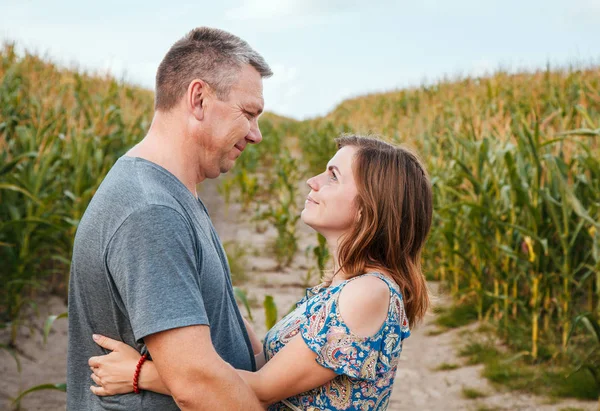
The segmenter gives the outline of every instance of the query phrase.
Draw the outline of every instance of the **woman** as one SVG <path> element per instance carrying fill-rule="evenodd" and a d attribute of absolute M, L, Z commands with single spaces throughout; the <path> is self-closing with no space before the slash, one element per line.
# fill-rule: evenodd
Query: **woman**
<path fill-rule="evenodd" d="M 324 283 L 307 290 L 305 297 L 298 302 L 296 309 L 276 324 L 266 335 L 262 352 L 257 356 L 267 361 L 257 372 L 237 371 L 269 410 L 305 409 L 352 410 L 386 409 L 392 388 L 403 340 L 410 335 L 409 324 L 414 325 L 422 319 L 429 305 L 429 295 L 420 264 L 421 253 L 432 221 L 432 191 L 426 172 L 416 156 L 405 149 L 368 137 L 344 136 L 337 139 L 338 150 L 324 172 L 308 180 L 310 191 L 301 216 L 303 221 L 325 237 L 334 262 L 333 270 Z M 102 345 L 116 350 L 107 355 L 90 359 L 93 371 L 92 378 L 99 387 L 91 387 L 99 395 L 132 392 L 132 376 L 140 357 L 137 350 L 104 337 Z M 153 365 L 149 360 L 140 375 L 139 388 L 169 394 Z"/>

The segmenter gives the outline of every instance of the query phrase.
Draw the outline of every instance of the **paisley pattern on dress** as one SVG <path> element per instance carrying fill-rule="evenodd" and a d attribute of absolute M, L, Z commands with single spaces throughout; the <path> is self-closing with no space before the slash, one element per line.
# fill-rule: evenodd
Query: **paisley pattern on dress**
<path fill-rule="evenodd" d="M 316 360 L 319 364 L 336 372 L 338 376 L 324 385 L 287 399 L 294 407 L 305 410 L 315 409 L 322 410 L 386 410 L 402 348 L 402 341 L 410 335 L 408 320 L 405 311 L 401 293 L 396 283 L 379 273 L 366 273 L 384 280 L 390 289 L 390 299 L 388 315 L 381 328 L 376 334 L 370 337 L 361 337 L 354 335 L 343 321 L 338 308 L 338 298 L 341 291 L 348 282 L 355 280 L 358 276 L 332 287 L 325 287 L 321 285 L 307 289 L 306 295 L 296 304 L 296 309 L 281 320 L 266 334 L 264 345 L 267 362 L 293 338 L 300 334 L 309 348 L 317 354 Z M 281 402 L 269 406 L 269 411 L 289 410 L 290 408 Z"/>

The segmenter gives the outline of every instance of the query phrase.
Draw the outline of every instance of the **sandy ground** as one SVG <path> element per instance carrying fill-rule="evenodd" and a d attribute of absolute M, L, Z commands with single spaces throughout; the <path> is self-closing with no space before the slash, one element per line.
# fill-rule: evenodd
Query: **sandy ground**
<path fill-rule="evenodd" d="M 571 400 L 552 402 L 547 398 L 513 392 L 498 391 L 481 376 L 482 366 L 465 366 L 449 371 L 434 371 L 438 365 L 444 363 L 464 364 L 463 360 L 456 356 L 462 342 L 460 328 L 437 335 L 428 335 L 429 331 L 437 329 L 433 323 L 434 316 L 430 315 L 420 327 L 412 330 L 412 334 L 405 343 L 389 407 L 389 411 L 412 410 L 479 410 L 488 409 L 511 410 L 559 410 L 569 407 L 586 410 L 597 410 L 597 403 Z M 248 281 L 240 286 L 247 291 L 251 302 L 255 328 L 259 335 L 265 335 L 264 314 L 261 303 L 266 295 L 272 295 L 279 310 L 279 316 L 283 316 L 303 294 L 307 269 L 315 264 L 312 259 L 307 259 L 303 252 L 310 244 L 316 244 L 316 234 L 300 222 L 298 226 L 300 237 L 300 249 L 290 268 L 278 271 L 276 262 L 267 252 L 268 244 L 275 235 L 274 229 L 259 233 L 249 219 L 249 213 L 241 211 L 238 205 L 225 206 L 216 189 L 217 183 L 213 181 L 202 184 L 201 196 L 207 205 L 222 241 L 234 241 L 246 250 L 246 263 Z M 40 301 L 39 317 L 33 330 L 23 328 L 19 334 L 18 342 L 22 371 L 18 372 L 14 359 L 6 351 L 0 350 L 0 410 L 11 410 L 11 400 L 19 391 L 37 384 L 65 382 L 66 376 L 66 353 L 67 323 L 65 319 L 58 320 L 53 327 L 48 344 L 42 344 L 41 331 L 44 320 L 48 314 L 58 314 L 67 310 L 60 298 L 52 297 L 45 301 Z M 52 391 L 40 391 L 27 396 L 22 403 L 22 410 L 60 410 L 65 408 L 65 393 Z M 463 387 L 474 388 L 487 394 L 485 398 L 467 399 L 462 396 Z M 0 330 L 0 343 L 6 343 L 8 334 L 6 330 Z M 435 304 L 449 304 L 448 299 L 440 295 Z M 438 285 L 432 282 L 431 287 L 435 295 L 438 291 Z M 311 284 L 316 281 L 314 275 Z"/>

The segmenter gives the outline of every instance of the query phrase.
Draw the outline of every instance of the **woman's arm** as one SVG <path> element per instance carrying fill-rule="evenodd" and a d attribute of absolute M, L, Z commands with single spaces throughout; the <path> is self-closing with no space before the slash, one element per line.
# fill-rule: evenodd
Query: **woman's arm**
<path fill-rule="evenodd" d="M 244 318 L 243 318 L 246 329 L 250 339 L 255 357 L 256 369 L 258 370 L 262 368 L 266 361 L 263 350 L 262 343 L 254 331 L 250 323 Z"/>
<path fill-rule="evenodd" d="M 137 364 L 141 356 L 134 348 L 121 342 L 99 335 L 95 342 L 102 347 L 112 351 L 111 353 L 101 356 L 91 357 L 88 362 L 93 372 L 91 377 L 97 386 L 90 387 L 93 393 L 99 396 L 106 396 L 133 392 L 133 378 Z M 172 394 L 160 377 L 153 361 L 145 361 L 139 373 L 138 387 L 141 389 L 168 395 Z"/>
<path fill-rule="evenodd" d="M 309 348 L 300 334 L 295 337 L 256 373 L 238 370 L 236 371 L 252 389 L 263 405 L 267 405 L 323 385 L 337 376 L 334 371 L 316 362 L 317 355 Z M 373 278 L 361 278 L 350 283 L 342 290 L 339 300 L 339 309 L 344 321 L 355 334 L 366 337 L 373 334 L 385 320 L 389 301 L 389 289 L 381 280 Z M 90 358 L 90 365 L 102 387 L 92 387 L 92 391 L 98 395 L 111 395 L 133 391 L 132 383 L 134 371 L 140 356 L 135 349 L 123 343 L 102 336 L 96 343 L 114 352 L 107 355 Z M 152 362 L 147 362 L 143 365 L 140 375 L 139 385 L 141 389 L 170 394 L 165 386 Z M 264 357 L 262 351 L 258 356 Z M 364 289 L 370 290 L 365 294 Z"/>
<path fill-rule="evenodd" d="M 336 375 L 333 371 L 321 366 L 315 360 L 317 355 L 308 348 L 301 336 L 298 335 L 272 359 L 257 372 L 253 373 L 247 371 L 237 370 L 238 373 L 252 389 L 263 404 L 267 405 L 319 386 L 334 378 Z M 89 364 L 93 372 L 92 377 L 97 386 L 90 387 L 93 393 L 100 396 L 106 396 L 133 392 L 133 377 L 140 355 L 135 349 L 121 342 L 100 335 L 95 343 L 113 352 L 106 355 L 89 358 Z M 138 384 L 140 389 L 171 395 L 169 390 L 160 377 L 153 361 L 146 361 L 141 368 Z M 264 356 L 262 350 L 257 356 L 257 368 L 260 362 L 264 363 Z"/>
<path fill-rule="evenodd" d="M 250 323 L 244 318 L 243 317 L 244 324 L 246 328 L 253 350 L 254 354 L 256 355 L 262 352 L 262 344 L 260 340 L 254 331 Z"/>
<path fill-rule="evenodd" d="M 301 335 L 297 335 L 258 371 L 254 373 L 237 370 L 240 375 L 252 389 L 263 405 L 269 405 L 295 395 L 323 385 L 338 375 L 332 370 L 324 367 L 316 362 L 316 355 L 306 344 Z"/>
<path fill-rule="evenodd" d="M 330 381 L 338 375 L 331 369 L 316 363 L 317 354 L 309 348 L 302 335 L 298 334 L 256 373 L 250 373 L 238 370 L 239 374 L 252 389 L 263 405 L 268 405 L 323 385 Z M 386 318 L 389 305 L 390 293 L 388 286 L 381 280 L 373 277 L 365 277 L 356 280 L 346 285 L 340 294 L 338 301 L 340 314 L 344 322 L 351 330 L 353 334 L 362 337 L 368 337 L 375 334 L 381 327 Z"/>
<path fill-rule="evenodd" d="M 106 355 L 89 358 L 89 364 L 93 372 L 91 377 L 98 386 L 90 388 L 95 395 L 104 396 L 133 392 L 133 377 L 140 355 L 135 349 L 121 342 L 102 336 L 97 336 L 96 343 L 112 352 Z M 138 383 L 139 389 L 170 395 L 172 394 L 160 377 L 153 361 L 146 361 L 141 368 Z M 264 365 L 265 359 L 261 343 L 249 322 L 244 318 L 244 323 L 250 339 L 255 356 L 256 366 L 258 370 Z"/>

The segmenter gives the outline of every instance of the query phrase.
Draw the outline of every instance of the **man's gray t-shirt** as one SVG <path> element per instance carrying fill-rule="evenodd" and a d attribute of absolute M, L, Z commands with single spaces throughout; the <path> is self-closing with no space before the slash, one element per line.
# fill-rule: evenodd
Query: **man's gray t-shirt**
<path fill-rule="evenodd" d="M 235 368 L 253 371 L 255 366 L 252 348 L 234 297 L 227 260 L 224 251 L 204 205 L 174 176 L 162 167 L 141 158 L 121 157 L 109 172 L 91 201 L 79 225 L 75 238 L 71 269 L 69 296 L 69 328 L 67 382 L 67 406 L 69 410 L 167 410 L 178 409 L 171 397 L 147 391 L 107 397 L 97 397 L 88 389 L 92 383 L 88 357 L 109 353 L 92 341 L 92 334 L 97 333 L 119 340 L 144 352 L 143 337 L 170 329 L 194 325 L 209 325 L 213 345 L 220 356 Z"/>

